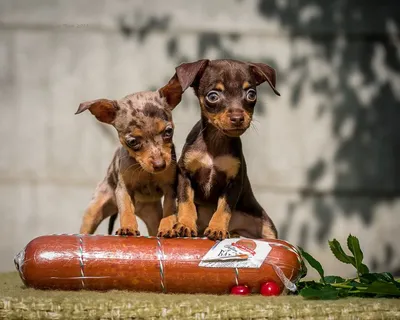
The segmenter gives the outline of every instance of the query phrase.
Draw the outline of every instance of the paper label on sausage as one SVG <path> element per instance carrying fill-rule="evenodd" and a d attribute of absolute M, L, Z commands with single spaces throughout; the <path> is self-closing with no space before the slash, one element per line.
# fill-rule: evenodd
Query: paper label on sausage
<path fill-rule="evenodd" d="M 235 239 L 226 239 L 216 243 L 203 257 L 199 264 L 200 267 L 219 268 L 260 268 L 260 267 L 270 252 L 272 248 L 267 242 L 244 238 L 237 238 Z"/>

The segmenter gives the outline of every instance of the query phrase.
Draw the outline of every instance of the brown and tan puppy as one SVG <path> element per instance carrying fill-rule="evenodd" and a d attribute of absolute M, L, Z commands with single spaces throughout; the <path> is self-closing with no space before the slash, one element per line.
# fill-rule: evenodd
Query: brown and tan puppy
<path fill-rule="evenodd" d="M 277 232 L 273 222 L 254 197 L 247 173 L 240 137 L 250 125 L 257 98 L 256 87 L 266 81 L 277 95 L 275 70 L 266 64 L 258 63 L 249 63 L 231 60 L 200 60 L 192 63 L 185 63 L 176 68 L 176 74 L 182 86 L 183 91 L 190 86 L 193 87 L 201 107 L 201 119 L 194 127 L 188 136 L 178 164 L 178 222 L 174 229 L 181 235 L 189 237 L 203 234 L 211 239 L 223 239 L 232 234 L 255 238 L 277 238 Z"/>
<path fill-rule="evenodd" d="M 103 219 L 120 213 L 120 227 L 116 233 L 120 235 L 139 235 L 138 225 L 136 216 L 140 217 L 146 225 L 151 236 L 155 236 L 158 229 L 158 236 L 174 236 L 173 226 L 176 222 L 176 158 L 173 140 L 174 125 L 172 118 L 172 110 L 181 100 L 182 90 L 175 77 L 164 87 L 154 92 L 142 92 L 129 95 L 118 101 L 102 99 L 81 103 L 76 113 L 78 114 L 88 109 L 99 121 L 112 125 L 117 131 L 121 145 L 116 151 L 105 177 L 96 188 L 94 195 L 84 215 L 80 233 L 85 234 L 93 234 Z M 161 197 L 164 196 L 163 207 L 161 203 Z"/>

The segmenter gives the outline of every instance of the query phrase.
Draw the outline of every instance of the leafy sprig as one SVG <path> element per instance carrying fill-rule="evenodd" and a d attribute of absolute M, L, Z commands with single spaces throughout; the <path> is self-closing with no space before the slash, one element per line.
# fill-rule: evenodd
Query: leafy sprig
<path fill-rule="evenodd" d="M 313 268 L 317 271 L 320 277 L 319 281 L 299 281 L 298 286 L 299 294 L 307 299 L 321 299 L 325 300 L 342 298 L 351 296 L 364 297 L 400 297 L 400 284 L 389 272 L 377 273 L 370 273 L 368 267 L 363 262 L 364 257 L 357 237 L 349 235 L 347 239 L 347 247 L 351 253 L 350 255 L 345 252 L 339 242 L 335 239 L 329 242 L 329 246 L 332 252 L 337 259 L 344 263 L 353 265 L 357 272 L 357 278 L 345 279 L 341 277 L 330 275 L 326 276 L 322 265 L 308 253 L 301 248 L 300 251 L 303 258 Z"/>

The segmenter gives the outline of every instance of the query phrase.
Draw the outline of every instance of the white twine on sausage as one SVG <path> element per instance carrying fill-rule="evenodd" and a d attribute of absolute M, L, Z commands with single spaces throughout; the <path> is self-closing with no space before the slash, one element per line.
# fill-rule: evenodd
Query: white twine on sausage
<path fill-rule="evenodd" d="M 164 274 L 164 267 L 163 263 L 164 259 L 164 256 L 161 243 L 160 238 L 157 237 L 157 255 L 159 262 L 160 268 L 160 272 L 161 288 L 163 293 L 166 293 Z"/>
<path fill-rule="evenodd" d="M 239 285 L 239 272 L 238 268 L 235 267 L 234 269 L 235 273 L 235 279 L 236 285 Z"/>
<path fill-rule="evenodd" d="M 273 263 L 268 262 L 266 262 L 272 266 L 275 272 L 278 276 L 286 288 L 294 293 L 297 289 L 297 287 L 295 283 L 297 280 L 296 278 L 294 282 L 287 278 L 283 271 L 282 271 L 280 267 Z M 285 244 L 279 243 L 270 243 L 271 246 L 278 246 L 285 247 L 287 250 L 292 252 L 296 254 L 298 261 L 301 266 L 302 259 L 301 261 L 301 256 L 296 247 L 292 247 Z M 302 270 L 300 270 L 298 278 L 299 276 L 300 278 Z"/>
<path fill-rule="evenodd" d="M 79 236 L 79 259 L 80 267 L 81 279 L 82 289 L 86 288 L 85 287 L 84 278 L 85 280 L 84 270 L 83 253 L 83 240 L 81 236 Z"/>
<path fill-rule="evenodd" d="M 274 264 L 272 264 L 272 266 L 275 272 L 278 276 L 286 288 L 292 292 L 294 292 L 298 289 L 297 288 L 296 284 L 289 280 L 281 269 L 281 268 Z"/>

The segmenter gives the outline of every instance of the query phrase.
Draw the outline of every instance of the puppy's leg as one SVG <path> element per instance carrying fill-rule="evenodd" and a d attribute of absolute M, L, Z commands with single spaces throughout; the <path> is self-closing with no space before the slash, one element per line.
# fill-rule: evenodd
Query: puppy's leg
<path fill-rule="evenodd" d="M 90 203 L 84 214 L 82 223 L 80 229 L 80 234 L 93 234 L 101 222 L 108 217 L 118 212 L 118 209 L 115 202 L 114 193 L 113 189 L 110 187 L 106 181 L 102 181 L 97 187 Z"/>
<path fill-rule="evenodd" d="M 159 225 L 162 218 L 163 213 L 161 204 L 161 200 L 154 202 L 136 202 L 135 208 L 136 210 L 136 215 L 142 219 L 146 226 L 149 234 L 149 236 L 156 236 Z"/>
<path fill-rule="evenodd" d="M 191 185 L 189 178 L 185 176 L 180 172 L 178 175 L 178 222 L 174 228 L 179 235 L 185 237 L 197 237 L 197 214 L 196 207 L 194 203 L 194 191 Z"/>
<path fill-rule="evenodd" d="M 262 227 L 261 238 L 266 239 L 277 239 L 278 237 L 278 233 L 276 228 L 274 224 L 270 218 L 265 212 L 263 209 Z"/>
<path fill-rule="evenodd" d="M 245 237 L 257 239 L 263 238 L 264 239 L 277 239 L 277 231 L 275 226 L 271 219 L 256 199 L 253 193 L 247 174 L 243 180 L 242 194 L 232 214 L 232 217 L 229 228 L 230 233 L 233 234 Z"/>
<path fill-rule="evenodd" d="M 249 214 L 253 216 L 259 217 L 259 220 L 257 220 L 260 226 L 259 232 L 261 232 L 256 235 L 260 238 L 267 239 L 278 239 L 278 233 L 276 228 L 273 222 L 269 216 L 263 208 L 256 199 L 253 193 L 248 189 L 245 198 L 247 205 L 245 207 L 241 205 L 238 209 L 240 208 L 244 208 L 243 212 Z M 251 230 L 253 224 L 249 223 L 248 225 Z"/>
<path fill-rule="evenodd" d="M 109 220 L 108 229 L 108 233 L 110 236 L 113 232 L 114 225 L 116 220 L 118 216 L 117 212 L 116 214 L 112 215 Z"/>
<path fill-rule="evenodd" d="M 176 193 L 173 187 L 169 186 L 164 192 L 163 211 L 163 217 L 159 225 L 157 237 L 173 237 L 177 236 L 176 229 L 175 231 L 174 227 L 177 223 L 176 208 Z"/>
<path fill-rule="evenodd" d="M 229 231 L 229 226 L 232 215 L 232 213 L 236 208 L 237 203 L 241 195 L 242 189 L 242 171 L 233 178 L 229 180 L 222 194 L 219 198 L 217 208 L 211 219 L 207 229 L 205 230 L 204 235 L 213 240 L 219 240 L 227 238 L 230 236 Z"/>
<path fill-rule="evenodd" d="M 130 235 L 139 236 L 140 234 L 138 227 L 137 220 L 135 214 L 135 207 L 133 201 L 127 191 L 123 178 L 121 174 L 118 175 L 118 181 L 117 186 L 115 191 L 116 201 L 118 209 L 120 216 L 120 227 L 115 234 L 122 235 Z"/>
<path fill-rule="evenodd" d="M 229 225 L 231 217 L 231 210 L 225 195 L 219 198 L 217 208 L 212 217 L 207 228 L 204 233 L 204 235 L 211 239 L 215 240 L 220 239 L 224 239 L 229 237 Z"/>
<path fill-rule="evenodd" d="M 211 205 L 207 206 L 201 205 L 197 205 L 196 208 L 197 208 L 198 216 L 197 225 L 199 234 L 204 234 L 205 229 L 207 228 L 209 224 L 212 217 L 216 210 L 216 207 Z"/>
<path fill-rule="evenodd" d="M 254 206 L 252 210 L 247 208 L 243 211 L 237 210 L 233 212 L 232 217 L 229 228 L 230 233 L 236 234 L 244 237 L 258 239 L 277 239 L 278 236 L 277 231 L 275 226 L 270 218 L 262 208 L 258 205 L 259 206 Z"/>

